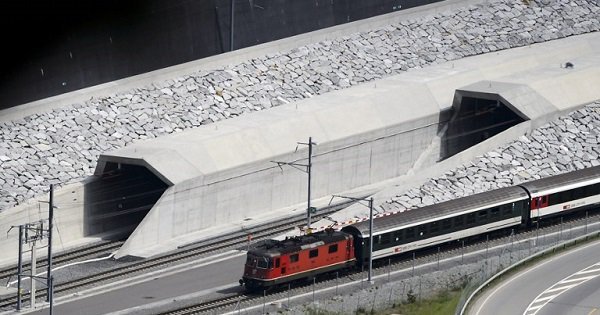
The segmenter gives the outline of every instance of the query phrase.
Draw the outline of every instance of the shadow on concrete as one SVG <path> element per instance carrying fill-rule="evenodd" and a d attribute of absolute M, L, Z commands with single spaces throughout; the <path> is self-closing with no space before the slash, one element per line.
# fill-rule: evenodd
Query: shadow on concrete
<path fill-rule="evenodd" d="M 443 160 L 492 137 L 516 125 L 529 119 L 517 110 L 514 106 L 503 99 L 497 94 L 473 92 L 469 91 L 457 90 L 455 94 L 454 100 L 447 124 L 447 128 L 441 139 L 440 160 Z"/>
<path fill-rule="evenodd" d="M 93 176 L 84 185 L 84 236 L 99 235 L 106 235 L 104 239 L 123 239 L 129 236 L 159 199 L 168 186 L 144 167 L 140 166 L 109 163 L 105 169 L 105 173 L 99 176 Z"/>

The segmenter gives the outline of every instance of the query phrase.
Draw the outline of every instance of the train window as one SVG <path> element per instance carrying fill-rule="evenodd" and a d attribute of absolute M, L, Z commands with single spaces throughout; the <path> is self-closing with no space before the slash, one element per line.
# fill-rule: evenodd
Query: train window
<path fill-rule="evenodd" d="M 414 227 L 410 227 L 405 230 L 405 238 L 408 240 L 413 239 L 415 236 L 415 229 Z"/>
<path fill-rule="evenodd" d="M 380 235 L 380 244 L 386 244 L 390 243 L 391 234 L 389 233 L 385 233 L 387 234 Z"/>
<path fill-rule="evenodd" d="M 255 267 L 257 262 L 256 258 L 251 256 L 248 256 L 247 258 L 246 265 L 250 266 L 251 267 Z"/>
<path fill-rule="evenodd" d="M 565 202 L 568 201 L 573 200 L 573 196 L 572 191 L 565 191 L 560 194 L 560 196 L 561 202 Z"/>
<path fill-rule="evenodd" d="M 579 199 L 586 197 L 585 193 L 585 189 L 582 187 L 574 189 L 573 190 L 573 198 L 574 200 Z"/>
<path fill-rule="evenodd" d="M 549 205 L 553 205 L 561 203 L 560 200 L 559 194 L 557 193 L 549 196 Z M 532 207 L 533 209 L 537 209 L 540 205 L 537 205 L 537 204 Z"/>
<path fill-rule="evenodd" d="M 589 186 L 589 190 L 590 192 L 589 196 L 596 195 L 596 194 L 600 194 L 600 183 L 599 183 Z"/>
<path fill-rule="evenodd" d="M 393 234 L 394 242 L 399 242 L 402 237 L 402 230 L 398 230 L 400 231 L 395 231 Z"/>
<path fill-rule="evenodd" d="M 454 226 L 457 227 L 461 227 L 464 223 L 464 216 L 461 215 L 461 216 L 454 217 Z"/>
<path fill-rule="evenodd" d="M 418 227 L 418 236 L 422 237 L 426 235 L 427 233 L 427 227 L 426 225 L 422 225 Z"/>
<path fill-rule="evenodd" d="M 475 223 L 476 218 L 476 214 L 474 213 L 469 213 L 466 215 L 467 219 L 466 220 L 467 224 L 471 224 Z"/>
<path fill-rule="evenodd" d="M 510 205 L 504 205 L 500 207 L 503 216 L 509 216 L 511 215 L 513 211 L 512 211 L 515 204 L 513 203 Z"/>
<path fill-rule="evenodd" d="M 492 208 L 490 212 L 492 218 L 494 218 L 499 217 L 500 213 L 500 209 L 497 207 L 493 208 Z"/>
<path fill-rule="evenodd" d="M 439 231 L 440 223 L 437 221 L 435 221 L 430 223 L 429 231 L 432 233 L 435 233 Z"/>
<path fill-rule="evenodd" d="M 329 246 L 328 253 L 334 253 L 338 251 L 338 244 L 334 244 Z"/>
<path fill-rule="evenodd" d="M 294 254 L 290 255 L 290 261 L 291 263 L 298 262 L 299 259 L 299 255 L 297 254 Z"/>
<path fill-rule="evenodd" d="M 280 258 L 276 258 L 275 261 L 275 268 L 279 268 L 280 266 Z"/>
<path fill-rule="evenodd" d="M 262 257 L 258 259 L 257 264 L 257 268 L 266 269 L 269 267 L 269 260 L 267 258 L 263 257 Z"/>
<path fill-rule="evenodd" d="M 482 222 L 480 221 L 485 221 L 487 218 L 487 210 L 482 210 L 477 212 L 477 221 Z"/>
<path fill-rule="evenodd" d="M 442 229 L 445 230 L 449 230 L 451 227 L 452 223 L 451 219 L 446 219 L 442 221 Z"/>
<path fill-rule="evenodd" d="M 318 248 L 316 249 L 310 250 L 309 254 L 309 258 L 314 258 L 318 256 Z"/>

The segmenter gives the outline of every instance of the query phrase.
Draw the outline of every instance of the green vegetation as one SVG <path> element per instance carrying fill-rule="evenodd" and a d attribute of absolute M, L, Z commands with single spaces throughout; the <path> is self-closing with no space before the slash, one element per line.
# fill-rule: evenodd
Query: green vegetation
<path fill-rule="evenodd" d="M 357 310 L 356 315 L 388 315 L 392 314 L 409 315 L 450 315 L 454 314 L 462 293 L 462 290 L 454 290 L 440 293 L 440 294 L 430 299 L 418 301 L 412 298 L 414 295 L 409 294 L 408 299 L 414 301 L 413 303 L 406 302 L 399 304 L 392 308 L 384 310 L 372 312 L 362 307 Z M 316 310 L 311 308 L 308 309 L 306 314 L 311 315 L 343 315 L 338 312 L 331 312 L 323 310 Z"/>
<path fill-rule="evenodd" d="M 412 303 L 405 303 L 395 307 L 395 308 L 376 313 L 377 315 L 392 314 L 415 315 L 446 315 L 444 314 L 453 315 L 460 299 L 462 290 L 457 290 L 455 291 L 450 291 L 444 292 L 431 299 L 419 301 Z"/>

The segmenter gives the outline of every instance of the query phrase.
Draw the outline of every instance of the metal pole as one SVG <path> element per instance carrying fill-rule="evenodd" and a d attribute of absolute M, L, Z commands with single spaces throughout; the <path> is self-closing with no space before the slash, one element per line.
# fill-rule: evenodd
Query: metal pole
<path fill-rule="evenodd" d="M 17 285 L 17 311 L 21 311 L 21 282 L 23 269 L 22 266 L 22 256 L 23 234 L 23 230 L 24 226 L 20 224 L 19 229 L 19 249 L 18 264 Z"/>
<path fill-rule="evenodd" d="M 313 278 L 313 306 L 315 303 L 315 292 L 316 278 Z"/>
<path fill-rule="evenodd" d="M 588 211 L 586 211 L 585 216 L 585 234 L 587 234 L 588 228 Z"/>
<path fill-rule="evenodd" d="M 336 272 L 336 293 L 335 293 L 337 296 L 338 292 L 339 276 L 339 272 Z"/>
<path fill-rule="evenodd" d="M 462 240 L 461 255 L 461 265 L 465 264 L 464 263 L 464 240 Z"/>
<path fill-rule="evenodd" d="M 53 208 L 54 210 L 53 201 L 53 184 L 50 184 L 49 201 L 49 214 L 48 237 L 48 249 L 47 258 L 48 262 L 47 271 L 47 288 L 48 286 L 46 301 L 48 303 L 51 299 L 51 292 L 50 287 L 51 285 L 50 280 L 51 282 L 52 260 L 52 245 L 53 223 Z"/>
<path fill-rule="evenodd" d="M 412 276 L 410 277 L 414 277 L 415 267 L 415 252 L 413 252 L 412 263 Z"/>
<path fill-rule="evenodd" d="M 235 4 L 235 0 L 231 0 L 230 3 L 231 4 L 230 7 L 231 10 L 230 15 L 230 27 L 231 25 L 230 34 L 230 51 L 233 51 L 234 49 L 234 20 Z"/>
<path fill-rule="evenodd" d="M 369 200 L 370 215 L 369 224 L 369 261 L 368 280 L 371 284 L 372 282 L 372 266 L 373 244 L 373 198 L 372 196 Z"/>
<path fill-rule="evenodd" d="M 55 277 L 51 276 L 49 278 L 49 285 L 50 283 L 49 290 L 49 295 L 48 293 L 49 299 L 49 315 L 52 315 L 53 313 L 53 292 L 54 278 Z"/>
<path fill-rule="evenodd" d="M 36 295 L 36 282 L 35 278 L 36 274 L 36 243 L 37 242 L 33 241 L 31 249 L 31 268 L 30 289 L 30 305 L 31 309 L 35 309 Z"/>
<path fill-rule="evenodd" d="M 311 178 L 312 156 L 312 137 L 309 137 L 309 141 L 308 143 L 309 149 L 307 170 L 308 172 L 308 195 L 307 210 L 307 214 L 308 222 L 307 227 L 310 231 L 311 225 Z"/>
<path fill-rule="evenodd" d="M 266 290 L 263 290 L 263 309 L 262 314 L 265 314 L 266 302 Z"/>
<path fill-rule="evenodd" d="M 440 258 L 440 248 L 438 245 L 437 258 L 437 269 L 439 272 Z"/>

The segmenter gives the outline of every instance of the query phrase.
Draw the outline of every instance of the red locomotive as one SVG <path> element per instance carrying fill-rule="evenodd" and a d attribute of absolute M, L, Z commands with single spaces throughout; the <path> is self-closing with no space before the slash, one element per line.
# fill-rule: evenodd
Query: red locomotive
<path fill-rule="evenodd" d="M 353 240 L 351 235 L 330 229 L 325 231 L 308 235 L 288 238 L 280 241 L 274 240 L 267 240 L 248 252 L 243 277 L 239 282 L 251 291 L 269 288 L 295 280 L 309 278 L 316 275 L 351 267 L 356 264 L 354 255 Z"/>
<path fill-rule="evenodd" d="M 575 212 L 600 210 L 600 165 L 525 183 L 515 186 L 501 188 L 412 210 L 373 219 L 373 240 L 372 253 L 369 244 L 371 233 L 368 220 L 343 227 L 341 231 L 328 230 L 323 232 L 289 238 L 282 241 L 267 240 L 248 252 L 243 278 L 239 282 L 249 290 L 265 289 L 295 280 L 314 277 L 320 274 L 342 269 L 363 266 L 371 259 L 376 260 L 452 241 L 480 236 L 495 230 L 512 229 L 529 226 L 540 220 Z"/>

